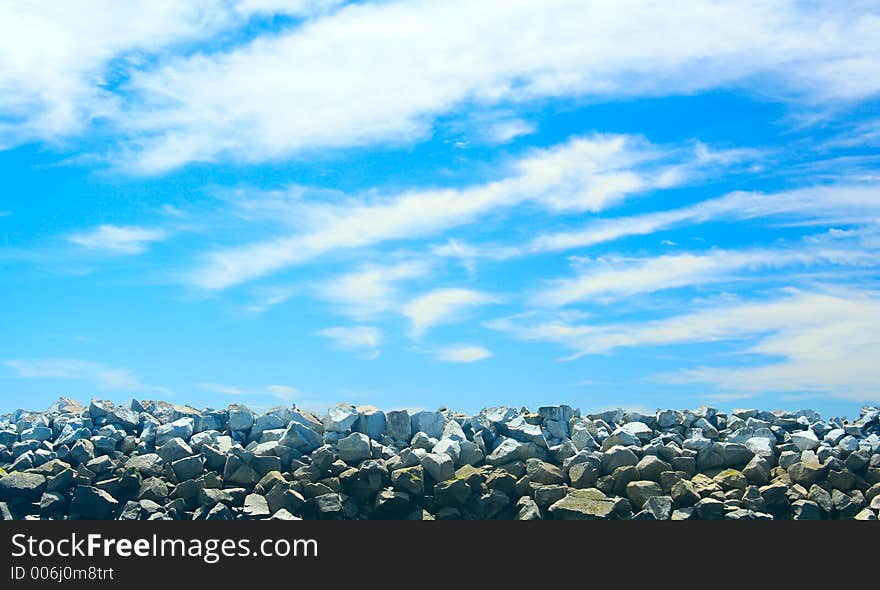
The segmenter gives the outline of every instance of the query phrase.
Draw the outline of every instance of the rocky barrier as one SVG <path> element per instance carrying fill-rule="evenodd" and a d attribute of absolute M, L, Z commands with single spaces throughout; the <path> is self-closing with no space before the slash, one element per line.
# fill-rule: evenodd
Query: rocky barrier
<path fill-rule="evenodd" d="M 838 519 L 877 520 L 880 509 L 880 410 L 865 407 L 857 421 L 823 420 L 814 411 L 784 412 L 738 410 L 728 414 L 706 407 L 693 411 L 662 410 L 650 415 L 617 410 L 585 415 L 566 405 L 539 407 L 536 412 L 505 407 L 488 408 L 472 416 L 447 411 L 381 411 L 373 407 L 335 406 L 323 417 L 294 408 L 275 408 L 259 415 L 242 405 L 200 410 L 158 401 L 135 401 L 125 406 L 95 400 L 86 407 L 63 397 L 45 412 L 17 411 L 0 419 L 0 518 L 9 519 L 432 519 L 645 519 L 649 520 Z"/>

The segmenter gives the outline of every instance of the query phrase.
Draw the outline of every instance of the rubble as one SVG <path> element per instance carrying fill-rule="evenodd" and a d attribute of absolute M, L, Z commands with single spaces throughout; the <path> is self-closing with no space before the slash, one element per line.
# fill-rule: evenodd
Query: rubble
<path fill-rule="evenodd" d="M 493 407 L 471 416 L 446 410 L 414 412 L 339 404 L 320 417 L 293 407 L 275 408 L 260 414 L 239 403 L 223 409 L 198 409 L 158 401 L 134 400 L 124 406 L 93 399 L 86 407 L 64 397 L 43 412 L 19 411 L 0 417 L 0 517 L 23 519 L 111 519 L 240 520 L 351 519 L 683 520 L 838 519 L 877 520 L 880 509 L 880 410 L 865 407 L 857 420 L 822 419 L 814 412 L 720 411 L 707 407 L 692 411 L 664 409 L 650 415 L 616 409 L 588 415 L 566 405 L 525 408 Z"/>

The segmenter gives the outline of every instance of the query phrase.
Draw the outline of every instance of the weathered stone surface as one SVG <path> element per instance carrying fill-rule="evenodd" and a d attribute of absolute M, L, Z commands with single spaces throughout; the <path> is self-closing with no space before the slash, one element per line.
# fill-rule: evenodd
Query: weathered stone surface
<path fill-rule="evenodd" d="M 643 506 L 643 511 L 650 513 L 653 517 L 654 520 L 668 520 L 671 518 L 673 503 L 671 496 L 660 495 L 662 496 L 651 496 L 647 498 Z"/>
<path fill-rule="evenodd" d="M 572 487 L 580 489 L 595 487 L 599 474 L 599 470 L 591 463 L 585 462 L 573 465 L 569 470 L 569 479 Z"/>
<path fill-rule="evenodd" d="M 747 487 L 748 481 L 743 473 L 735 469 L 726 469 L 714 476 L 713 480 L 725 491 L 736 489 L 743 490 Z"/>
<path fill-rule="evenodd" d="M 228 425 L 230 430 L 235 431 L 246 431 L 250 430 L 254 423 L 254 415 L 252 411 L 245 406 L 235 404 L 228 407 Z"/>
<path fill-rule="evenodd" d="M 609 474 L 619 467 L 632 465 L 635 466 L 638 462 L 638 458 L 632 450 L 618 445 L 619 446 L 613 446 L 603 453 L 601 461 L 601 472 L 604 474 Z"/>
<path fill-rule="evenodd" d="M 528 459 L 526 462 L 526 471 L 530 481 L 546 485 L 553 484 L 562 484 L 565 479 L 562 470 L 554 465 L 545 461 L 538 459 Z"/>
<path fill-rule="evenodd" d="M 771 467 L 767 460 L 762 456 L 756 454 L 743 469 L 742 473 L 748 480 L 758 484 L 764 485 L 769 483 L 771 474 Z"/>
<path fill-rule="evenodd" d="M 659 482 L 660 474 L 663 472 L 672 470 L 671 465 L 654 455 L 645 455 L 636 465 L 640 479 Z"/>
<path fill-rule="evenodd" d="M 486 458 L 486 462 L 491 465 L 502 465 L 519 459 L 519 449 L 523 444 L 513 439 L 504 439 Z"/>
<path fill-rule="evenodd" d="M 554 517 L 563 520 L 600 520 L 609 519 L 625 514 L 620 498 L 609 498 L 596 488 L 574 490 L 562 499 L 550 506 L 549 511 Z"/>
<path fill-rule="evenodd" d="M 71 519 L 91 520 L 105 520 L 113 518 L 120 503 L 108 493 L 95 487 L 87 486 L 77 486 L 70 504 L 70 515 Z"/>
<path fill-rule="evenodd" d="M 791 441 L 801 451 L 816 449 L 820 443 L 815 433 L 812 430 L 808 429 L 791 433 Z"/>
<path fill-rule="evenodd" d="M 648 499 L 653 496 L 659 496 L 663 495 L 663 491 L 659 484 L 652 481 L 639 480 L 629 482 L 626 486 L 626 495 L 635 509 L 640 510 Z"/>
<path fill-rule="evenodd" d="M 323 443 L 322 437 L 314 430 L 296 421 L 292 421 L 285 430 L 278 442 L 279 444 L 293 448 L 303 453 L 308 453 L 320 447 Z"/>
<path fill-rule="evenodd" d="M 671 496 L 676 505 L 680 507 L 685 507 L 692 506 L 700 500 L 700 495 L 693 483 L 685 478 L 675 483 L 671 489 Z"/>
<path fill-rule="evenodd" d="M 180 438 L 187 441 L 193 435 L 194 429 L 194 422 L 192 418 L 188 417 L 184 417 L 169 423 L 160 425 L 156 428 L 156 434 L 155 443 L 157 447 L 162 445 L 169 440 L 173 438 Z"/>
<path fill-rule="evenodd" d="M 421 460 L 421 464 L 425 471 L 434 481 L 439 482 L 444 481 L 453 477 L 455 472 L 454 463 L 450 457 L 446 454 L 427 453 Z"/>
<path fill-rule="evenodd" d="M 248 519 L 260 519 L 268 517 L 271 514 L 268 503 L 265 497 L 259 494 L 252 493 L 245 496 L 242 512 Z"/>
<path fill-rule="evenodd" d="M 787 472 L 792 482 L 807 486 L 809 486 L 821 480 L 825 471 L 824 467 L 816 461 L 797 461 L 787 468 Z"/>
<path fill-rule="evenodd" d="M 694 510 L 701 520 L 720 520 L 724 518 L 724 503 L 713 498 L 703 498 L 694 505 Z"/>
<path fill-rule="evenodd" d="M 351 465 L 354 465 L 362 461 L 371 457 L 371 450 L 370 439 L 363 433 L 355 432 L 337 442 L 337 454 L 341 460 Z"/>
<path fill-rule="evenodd" d="M 329 411 L 322 421 L 325 430 L 331 432 L 344 433 L 351 429 L 357 420 L 359 415 L 357 410 L 354 406 L 347 404 L 339 404 L 327 410 Z"/>
<path fill-rule="evenodd" d="M 420 465 L 395 470 L 391 474 L 391 480 L 393 485 L 396 490 L 415 495 L 421 495 L 425 492 L 424 479 L 424 468 Z"/>
<path fill-rule="evenodd" d="M 46 480 L 45 476 L 35 473 L 13 472 L 0 477 L 0 501 L 12 503 L 21 503 L 34 502 L 40 499 L 46 487 Z"/>
<path fill-rule="evenodd" d="M 402 441 L 409 441 L 412 435 L 411 424 L 411 419 L 407 410 L 394 410 L 386 413 L 386 427 L 388 436 L 395 440 Z"/>
<path fill-rule="evenodd" d="M 439 439 L 442 435 L 446 420 L 442 413 L 429 411 L 421 411 L 411 415 L 411 429 L 413 433 L 420 432 L 424 432 L 428 437 Z"/>

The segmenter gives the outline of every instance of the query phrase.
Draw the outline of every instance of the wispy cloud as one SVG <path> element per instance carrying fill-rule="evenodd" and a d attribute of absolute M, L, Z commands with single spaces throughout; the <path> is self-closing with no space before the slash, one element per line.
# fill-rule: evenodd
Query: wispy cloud
<path fill-rule="evenodd" d="M 359 352 L 364 354 L 369 360 L 378 357 L 382 340 L 382 333 L 378 328 L 371 326 L 361 326 L 336 326 L 323 329 L 317 332 L 318 335 L 328 339 L 333 347 L 342 350 Z"/>
<path fill-rule="evenodd" d="M 423 277 L 430 271 L 430 264 L 425 261 L 408 261 L 394 264 L 379 265 L 375 264 L 364 265 L 355 271 L 335 277 L 318 286 L 318 294 L 324 299 L 338 306 L 343 313 L 361 319 L 376 317 L 400 305 L 401 294 L 398 288 L 399 283 Z"/>
<path fill-rule="evenodd" d="M 531 134 L 536 131 L 535 125 L 523 119 L 516 118 L 512 119 L 504 119 L 493 122 L 485 129 L 484 134 L 489 142 L 495 144 L 500 144 L 509 142 L 517 138 Z"/>
<path fill-rule="evenodd" d="M 552 213 L 569 213 L 583 211 L 600 211 L 619 203 L 627 197 L 654 189 L 671 187 L 684 182 L 704 166 L 715 166 L 717 161 L 707 159 L 700 150 L 666 149 L 652 145 L 638 137 L 615 135 L 595 135 L 576 139 L 550 148 L 534 150 L 508 165 L 507 175 L 498 180 L 461 189 L 419 189 L 380 199 L 370 195 L 350 199 L 340 204 L 296 203 L 297 217 L 308 229 L 294 234 L 211 252 L 188 277 L 194 285 L 208 289 L 222 289 L 272 273 L 289 266 L 305 263 L 329 252 L 371 246 L 385 242 L 427 237 L 472 221 L 489 213 L 528 203 Z"/>
<path fill-rule="evenodd" d="M 163 241 L 167 237 L 167 233 L 161 229 L 154 229 L 135 226 L 101 225 L 88 232 L 71 234 L 67 237 L 69 241 L 85 248 L 113 253 L 130 255 L 143 253 L 151 243 Z"/>
<path fill-rule="evenodd" d="M 440 349 L 435 355 L 436 359 L 444 362 L 461 363 L 471 363 L 480 361 L 492 357 L 492 352 L 482 346 L 474 345 L 456 345 Z"/>
<path fill-rule="evenodd" d="M 5 365 L 15 371 L 20 378 L 29 379 L 44 379 L 77 380 L 92 382 L 98 389 L 112 391 L 128 390 L 135 391 L 151 391 L 163 393 L 171 393 L 166 388 L 147 385 L 141 382 L 136 375 L 127 369 L 115 367 L 100 363 L 70 358 L 46 358 L 44 359 L 11 359 L 4 361 Z"/>
<path fill-rule="evenodd" d="M 274 286 L 262 286 L 254 289 L 253 298 L 252 302 L 244 306 L 244 311 L 250 313 L 258 314 L 263 313 L 275 307 L 284 303 L 302 289 L 295 285 L 276 285 Z"/>
<path fill-rule="evenodd" d="M 665 255 L 648 258 L 630 259 L 613 257 L 585 261 L 575 277 L 552 280 L 533 298 L 538 305 L 561 306 L 580 301 L 612 301 L 627 296 L 683 287 L 704 285 L 753 277 L 756 272 L 792 267 L 803 268 L 829 266 L 853 266 L 872 267 L 880 265 L 880 251 L 872 234 L 866 242 L 850 238 L 850 233 L 843 233 L 844 237 L 838 238 L 833 234 L 813 238 L 800 243 L 780 247 L 743 250 L 729 250 L 715 249 L 706 253 Z M 763 280 L 772 280 L 773 274 Z"/>
<path fill-rule="evenodd" d="M 880 399 L 880 370 L 874 357 L 880 343 L 880 302 L 876 293 L 847 289 L 829 288 L 824 291 L 809 292 L 790 289 L 788 294 L 764 300 L 750 301 L 734 300 L 725 304 L 717 304 L 666 318 L 633 323 L 601 323 L 554 321 L 531 323 L 527 317 L 509 318 L 490 322 L 488 326 L 523 339 L 556 343 L 573 351 L 568 361 L 586 355 L 610 353 L 619 349 L 724 342 L 735 344 L 741 354 L 758 355 L 759 361 L 749 361 L 747 356 L 732 365 L 679 370 L 655 376 L 656 380 L 675 383 L 694 382 L 711 384 L 722 390 L 757 392 L 806 391 L 853 399 Z"/>
<path fill-rule="evenodd" d="M 460 288 L 441 288 L 429 292 L 413 299 L 403 307 L 402 313 L 411 320 L 412 328 L 412 334 L 414 338 L 421 338 L 430 329 L 435 326 L 455 321 L 462 313 L 471 308 L 497 302 L 499 297 L 491 294 L 473 290 Z"/>
<path fill-rule="evenodd" d="M 719 220 L 732 222 L 762 219 L 779 223 L 783 220 L 789 223 L 795 220 L 807 224 L 853 224 L 880 223 L 880 184 L 867 182 L 821 185 L 777 193 L 735 192 L 713 199 L 702 201 L 690 206 L 630 216 L 596 220 L 581 229 L 547 233 L 536 237 L 522 248 L 501 250 L 506 257 L 560 251 L 612 242 L 629 236 L 648 235 L 687 225 L 696 225 Z M 498 253 L 497 249 L 485 246 L 473 246 L 475 252 Z"/>
<path fill-rule="evenodd" d="M 233 385 L 209 382 L 202 382 L 194 384 L 199 388 L 217 394 L 236 397 L 251 396 L 271 396 L 286 401 L 293 401 L 298 399 L 302 396 L 296 388 L 290 386 L 277 384 L 253 388 L 246 388 Z"/>

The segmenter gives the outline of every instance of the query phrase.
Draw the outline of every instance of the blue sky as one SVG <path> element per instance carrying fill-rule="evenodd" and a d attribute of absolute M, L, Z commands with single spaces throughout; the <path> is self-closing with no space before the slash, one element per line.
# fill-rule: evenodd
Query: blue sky
<path fill-rule="evenodd" d="M 156 398 L 202 406 L 295 404 L 315 410 L 340 401 L 388 407 L 438 407 L 472 411 L 484 406 L 568 403 L 581 407 L 811 407 L 828 414 L 854 416 L 862 403 L 880 402 L 880 175 L 880 5 L 875 2 L 689 2 L 677 7 L 638 1 L 342 2 L 331 0 L 238 0 L 79 2 L 0 3 L 0 410 L 44 408 L 57 397 Z"/>

